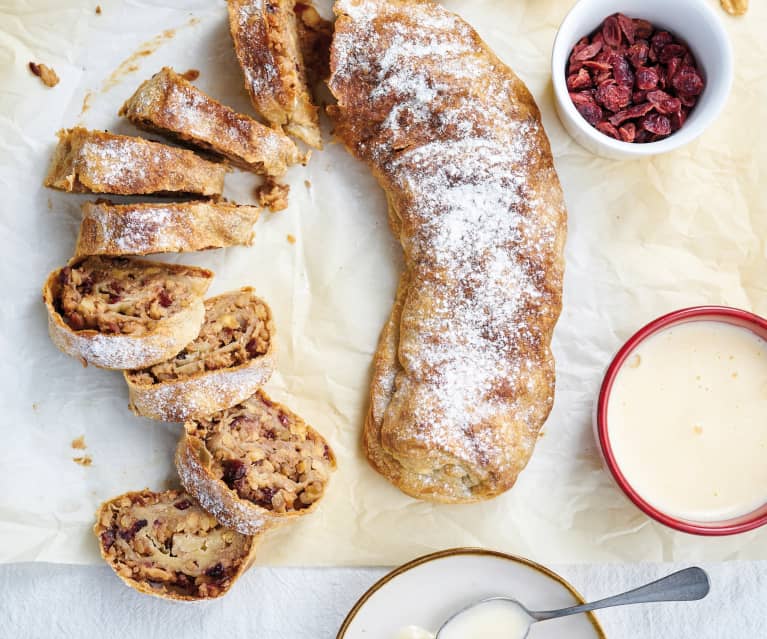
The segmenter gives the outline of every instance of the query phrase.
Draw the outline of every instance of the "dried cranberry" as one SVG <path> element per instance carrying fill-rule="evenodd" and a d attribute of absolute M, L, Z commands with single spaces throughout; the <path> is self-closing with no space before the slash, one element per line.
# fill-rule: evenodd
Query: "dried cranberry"
<path fill-rule="evenodd" d="M 593 60 L 583 62 L 583 67 L 587 68 L 595 72 L 608 72 L 612 70 L 610 63 Z"/>
<path fill-rule="evenodd" d="M 682 58 L 687 52 L 687 48 L 683 45 L 671 43 L 664 46 L 659 55 L 659 61 L 664 64 L 666 64 L 674 58 Z"/>
<path fill-rule="evenodd" d="M 615 126 L 619 126 L 627 120 L 634 119 L 642 117 L 654 109 L 653 105 L 649 102 L 630 107 L 630 108 L 619 112 L 609 118 L 609 122 Z"/>
<path fill-rule="evenodd" d="M 136 534 L 142 529 L 148 525 L 148 521 L 146 519 L 142 519 L 136 521 L 131 527 L 125 530 L 121 530 L 118 535 L 123 539 L 127 541 L 132 541 Z"/>
<path fill-rule="evenodd" d="M 673 36 L 667 31 L 657 31 L 652 37 L 650 41 L 652 49 L 659 55 L 661 51 L 667 44 L 670 44 L 673 40 Z"/>
<path fill-rule="evenodd" d="M 591 77 L 587 69 L 581 68 L 577 74 L 570 75 L 567 79 L 567 86 L 568 90 L 573 91 L 584 88 L 588 88 L 592 86 L 592 82 Z"/>
<path fill-rule="evenodd" d="M 158 301 L 161 306 L 167 308 L 171 306 L 173 302 L 172 298 L 171 298 L 166 289 L 162 288 L 158 295 Z"/>
<path fill-rule="evenodd" d="M 634 83 L 634 74 L 628 61 L 625 57 L 618 55 L 611 56 L 611 65 L 612 63 L 614 77 L 617 84 L 629 87 L 632 87 Z"/>
<path fill-rule="evenodd" d="M 278 415 L 278 420 L 284 427 L 288 427 L 290 422 L 289 418 L 285 413 L 281 412 Z"/>
<path fill-rule="evenodd" d="M 674 75 L 671 81 L 672 86 L 680 93 L 690 96 L 696 96 L 700 94 L 704 87 L 703 79 L 695 68 L 690 66 L 684 66 Z"/>
<path fill-rule="evenodd" d="M 651 113 L 646 115 L 641 122 L 641 127 L 645 130 L 656 135 L 664 136 L 671 133 L 671 123 L 668 117 L 657 113 Z"/>
<path fill-rule="evenodd" d="M 65 314 L 64 318 L 69 326 L 76 331 L 82 330 L 85 326 L 85 321 L 83 317 L 80 313 L 74 311 Z"/>
<path fill-rule="evenodd" d="M 276 494 L 276 490 L 270 487 L 264 487 L 259 490 L 260 494 L 254 501 L 255 504 L 268 509 L 272 509 L 272 500 L 275 494 Z"/>
<path fill-rule="evenodd" d="M 627 51 L 627 56 L 631 64 L 636 68 L 644 65 L 648 58 L 649 48 L 648 44 L 645 42 L 635 42 Z"/>
<path fill-rule="evenodd" d="M 116 538 L 115 529 L 111 529 L 104 531 L 101 535 L 101 542 L 105 550 L 109 550 L 115 542 Z"/>
<path fill-rule="evenodd" d="M 587 104 L 585 105 L 577 105 L 576 107 L 579 112 L 589 124 L 594 125 L 602 120 L 603 116 L 603 113 L 601 108 L 595 104 Z"/>
<path fill-rule="evenodd" d="M 649 21 L 642 19 L 635 18 L 633 19 L 635 35 L 636 38 L 641 38 L 645 39 L 650 38 L 653 32 L 653 26 Z"/>
<path fill-rule="evenodd" d="M 633 20 L 625 15 L 619 13 L 616 17 L 620 27 L 629 44 L 633 44 L 635 40 L 635 36 L 636 28 Z"/>
<path fill-rule="evenodd" d="M 212 578 L 217 580 L 222 579 L 225 575 L 225 571 L 223 566 L 220 562 L 205 571 L 205 575 Z"/>
<path fill-rule="evenodd" d="M 636 71 L 635 78 L 636 76 L 636 88 L 642 90 L 650 90 L 657 87 L 659 79 L 657 71 L 653 68 L 643 67 L 639 67 Z"/>
<path fill-rule="evenodd" d="M 597 89 L 596 96 L 596 101 L 610 111 L 616 112 L 628 105 L 631 99 L 631 88 L 624 86 L 620 86 L 613 84 L 603 84 Z"/>
<path fill-rule="evenodd" d="M 625 142 L 633 142 L 635 138 L 636 134 L 636 127 L 633 122 L 629 122 L 619 128 L 618 130 L 621 140 Z"/>
<path fill-rule="evenodd" d="M 632 103 L 636 104 L 645 102 L 646 100 L 647 91 L 635 91 L 632 95 Z"/>
<path fill-rule="evenodd" d="M 108 297 L 108 303 L 110 304 L 114 304 L 122 300 L 122 296 L 118 294 L 110 293 Z"/>
<path fill-rule="evenodd" d="M 684 106 L 690 108 L 694 107 L 697 102 L 697 98 L 694 96 L 689 96 L 682 93 L 679 93 L 677 97 Z"/>
<path fill-rule="evenodd" d="M 222 461 L 223 471 L 222 481 L 230 488 L 233 488 L 236 482 L 245 477 L 247 470 L 245 463 L 237 459 L 230 460 L 226 460 Z"/>
<path fill-rule="evenodd" d="M 264 439 L 270 440 L 274 440 L 276 439 L 276 435 L 274 431 L 270 429 L 264 429 L 261 434 Z"/>
<path fill-rule="evenodd" d="M 604 121 L 596 124 L 596 129 L 602 133 L 616 139 L 621 139 L 617 129 L 611 124 L 608 122 Z"/>
<path fill-rule="evenodd" d="M 620 24 L 616 16 L 610 16 L 604 21 L 601 32 L 604 39 L 605 44 L 612 47 L 619 47 L 621 44 L 622 37 Z"/>
<path fill-rule="evenodd" d="M 175 508 L 176 508 L 183 511 L 187 509 L 192 506 L 192 502 L 188 499 L 182 499 L 184 500 L 178 502 L 174 504 Z"/>
<path fill-rule="evenodd" d="M 93 289 L 93 285 L 94 283 L 93 278 L 89 275 L 84 278 L 78 288 L 82 294 L 87 295 L 91 293 Z"/>
<path fill-rule="evenodd" d="M 675 131 L 681 128 L 684 124 L 687 118 L 687 110 L 682 106 L 677 112 L 672 114 L 670 118 L 671 123 L 672 131 Z"/>
<path fill-rule="evenodd" d="M 661 90 L 648 92 L 647 97 L 648 101 L 654 105 L 656 111 L 665 115 L 669 115 L 679 110 L 681 106 L 680 100 Z"/>
<path fill-rule="evenodd" d="M 672 80 L 675 76 L 681 64 L 680 59 L 676 58 L 672 58 L 666 66 L 665 74 L 665 78 L 664 89 L 670 84 Z"/>
<path fill-rule="evenodd" d="M 575 62 L 591 60 L 601 51 L 603 46 L 601 42 L 597 42 L 586 46 L 571 56 L 570 61 L 571 63 Z"/>
<path fill-rule="evenodd" d="M 258 347 L 258 343 L 256 339 L 251 339 L 246 345 L 246 350 L 251 357 L 255 357 L 260 354 L 259 348 Z"/>
<path fill-rule="evenodd" d="M 64 286 L 70 282 L 71 272 L 72 271 L 71 267 L 63 267 L 59 273 L 58 278 L 60 284 Z"/>

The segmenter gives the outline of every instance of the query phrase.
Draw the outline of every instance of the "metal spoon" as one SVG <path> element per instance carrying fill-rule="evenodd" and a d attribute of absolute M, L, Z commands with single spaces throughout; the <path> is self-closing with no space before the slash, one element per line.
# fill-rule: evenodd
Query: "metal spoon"
<path fill-rule="evenodd" d="M 675 601 L 691 601 L 703 599 L 710 591 L 710 583 L 707 573 L 701 568 L 693 567 L 679 571 L 648 584 L 621 594 L 590 603 L 551 611 L 531 611 L 515 599 L 506 597 L 493 597 L 484 599 L 465 607 L 447 619 L 438 630 L 435 639 L 441 639 L 447 626 L 469 610 L 490 602 L 502 601 L 518 607 L 531 618 L 526 629 L 520 639 L 526 638 L 533 623 L 610 607 L 643 603 Z"/>

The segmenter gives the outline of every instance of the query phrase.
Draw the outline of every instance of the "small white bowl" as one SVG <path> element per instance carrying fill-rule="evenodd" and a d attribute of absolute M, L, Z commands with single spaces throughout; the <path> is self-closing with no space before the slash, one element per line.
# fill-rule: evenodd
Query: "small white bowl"
<path fill-rule="evenodd" d="M 565 128 L 578 143 L 595 154 L 612 159 L 626 159 L 657 155 L 681 147 L 698 137 L 719 115 L 730 92 L 733 76 L 733 57 L 731 45 L 724 26 L 712 8 L 702 0 L 579 0 L 564 19 L 555 39 L 552 55 L 552 76 L 557 112 Z M 607 17 L 619 12 L 633 18 L 641 18 L 649 21 L 657 28 L 665 29 L 687 44 L 695 58 L 706 84 L 697 104 L 680 130 L 660 141 L 648 143 L 628 143 L 611 138 L 592 127 L 574 107 L 566 85 L 566 70 L 572 49 L 580 39 L 596 30 Z"/>

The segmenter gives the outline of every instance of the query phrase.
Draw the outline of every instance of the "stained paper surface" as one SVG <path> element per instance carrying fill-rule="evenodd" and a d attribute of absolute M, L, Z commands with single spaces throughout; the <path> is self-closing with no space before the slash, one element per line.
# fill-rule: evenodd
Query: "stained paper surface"
<path fill-rule="evenodd" d="M 261 564 L 394 564 L 432 550 L 461 545 L 483 545 L 549 562 L 767 558 L 767 529 L 728 539 L 701 539 L 670 532 L 635 510 L 603 470 L 590 425 L 593 404 L 603 371 L 616 349 L 641 325 L 661 314 L 691 304 L 727 304 L 767 314 L 767 213 L 761 183 L 767 173 L 767 136 L 764 131 L 767 5 L 755 1 L 746 17 L 733 20 L 722 13 L 735 46 L 737 78 L 724 114 L 697 142 L 667 156 L 621 163 L 595 158 L 569 139 L 554 114 L 549 69 L 550 51 L 556 29 L 571 4 L 569 0 L 450 0 L 446 6 L 463 14 L 503 59 L 528 83 L 542 110 L 570 211 L 564 310 L 553 341 L 559 369 L 556 405 L 532 459 L 513 491 L 491 502 L 465 506 L 434 506 L 405 497 L 367 466 L 359 447 L 372 355 L 392 302 L 401 258 L 387 227 L 385 198 L 370 175 L 336 143 L 314 154 L 309 166 L 290 169 L 290 209 L 261 217 L 254 246 L 164 258 L 212 268 L 216 273 L 211 295 L 249 284 L 272 305 L 278 327 L 279 371 L 266 387 L 330 439 L 340 466 L 319 512 L 267 536 L 260 554 Z M 0 277 L 0 378 L 3 400 L 0 458 L 0 561 L 97 562 L 98 552 L 90 527 L 98 503 L 121 492 L 148 487 L 160 490 L 176 481 L 171 459 L 180 426 L 135 418 L 127 409 L 127 392 L 120 373 L 87 368 L 56 350 L 48 339 L 40 289 L 47 273 L 72 255 L 83 197 L 41 187 L 58 129 L 76 124 L 136 134 L 115 112 L 138 84 L 165 65 L 201 71 L 197 85 L 236 109 L 252 114 L 231 46 L 224 2 L 125 0 L 102 2 L 102 14 L 84 0 L 1 0 L 0 5 L 0 231 L 4 247 Z M 226 196 L 238 202 L 253 202 L 254 176 L 236 171 L 227 177 Z M 26 69 L 31 59 L 54 67 L 62 82 L 50 90 Z M 83 434 L 88 449 L 72 450 L 70 442 Z M 71 461 L 84 454 L 93 457 L 87 468 Z M 329 16 L 329 1 L 319 6 Z"/>

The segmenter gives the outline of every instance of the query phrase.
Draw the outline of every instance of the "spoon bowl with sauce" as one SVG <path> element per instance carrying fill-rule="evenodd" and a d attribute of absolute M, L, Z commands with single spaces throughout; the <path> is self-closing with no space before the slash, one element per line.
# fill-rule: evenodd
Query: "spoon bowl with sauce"
<path fill-rule="evenodd" d="M 593 602 L 552 611 L 531 611 L 518 601 L 507 597 L 491 597 L 476 602 L 458 611 L 445 621 L 435 635 L 416 627 L 405 628 L 396 639 L 526 639 L 533 624 L 549 620 L 611 607 L 644 603 L 676 601 L 692 601 L 704 598 L 710 590 L 710 583 L 706 572 L 697 566 L 673 573 L 651 583 L 621 594 Z"/>

